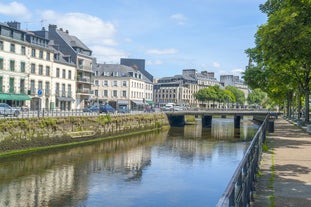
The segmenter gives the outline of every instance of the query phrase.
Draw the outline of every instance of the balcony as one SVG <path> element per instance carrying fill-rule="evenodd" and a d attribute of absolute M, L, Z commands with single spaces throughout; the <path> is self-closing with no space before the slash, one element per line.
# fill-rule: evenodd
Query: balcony
<path fill-rule="evenodd" d="M 93 72 L 92 69 L 92 67 L 90 66 L 83 65 L 79 65 L 78 68 L 78 70 L 82 71 L 81 70 L 83 71 L 92 72 Z"/>
<path fill-rule="evenodd" d="M 84 94 L 91 95 L 92 93 L 91 89 L 87 88 L 79 88 L 81 89 L 77 89 L 77 93 L 82 94 Z"/>

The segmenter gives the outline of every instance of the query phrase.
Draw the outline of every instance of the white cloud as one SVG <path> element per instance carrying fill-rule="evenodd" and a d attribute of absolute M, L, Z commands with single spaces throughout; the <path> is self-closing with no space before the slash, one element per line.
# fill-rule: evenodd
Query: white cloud
<path fill-rule="evenodd" d="M 186 20 L 188 19 L 182 14 L 178 13 L 176 14 L 174 14 L 170 16 L 171 19 L 175 21 L 177 21 L 175 22 L 179 25 L 184 25 Z"/>
<path fill-rule="evenodd" d="M 151 49 L 146 51 L 146 53 L 150 54 L 159 55 L 166 55 L 179 53 L 177 52 L 179 51 L 173 48 L 168 48 L 170 49 L 161 49 L 163 50 L 157 49 Z"/>
<path fill-rule="evenodd" d="M 238 68 L 240 69 L 235 69 L 231 71 L 233 75 L 241 75 L 244 71 L 245 70 Z"/>
<path fill-rule="evenodd" d="M 212 63 L 213 67 L 219 68 L 221 66 L 220 63 L 216 62 L 214 62 Z"/>
<path fill-rule="evenodd" d="M 29 20 L 31 16 L 31 12 L 29 11 L 28 10 L 24 5 L 14 1 L 8 4 L 0 3 L 0 14 L 3 14 L 8 16 L 19 17 L 24 19 Z"/>
<path fill-rule="evenodd" d="M 58 26 L 58 28 L 62 28 L 69 31 L 69 33 L 90 44 L 97 43 L 95 44 L 110 45 L 108 46 L 116 45 L 117 43 L 114 36 L 116 32 L 116 28 L 112 23 L 108 21 L 104 21 L 97 17 L 82 13 L 72 13 L 60 14 L 50 10 L 42 12 L 42 18 L 49 22 Z"/>
<path fill-rule="evenodd" d="M 71 13 L 59 14 L 54 11 L 48 10 L 41 13 L 42 18 L 51 23 L 57 25 L 58 28 L 62 28 L 64 30 L 68 30 L 69 34 L 77 37 L 84 43 L 93 51 L 93 56 L 97 57 L 97 62 L 100 63 L 106 62 L 107 63 L 119 63 L 121 57 L 127 57 L 128 55 L 124 52 L 112 47 L 117 45 L 116 36 L 117 31 L 114 24 L 108 21 L 105 21 L 97 17 L 82 13 Z M 130 39 L 126 39 L 123 41 L 129 42 L 133 41 Z"/>
<path fill-rule="evenodd" d="M 163 61 L 161 60 L 150 60 L 146 62 L 146 65 L 162 65 L 163 63 Z"/>
<path fill-rule="evenodd" d="M 103 46 L 97 45 L 92 46 L 94 47 L 90 47 L 93 52 L 94 52 L 94 56 L 97 58 L 97 62 L 100 63 L 119 63 L 121 57 L 128 57 L 128 53 L 127 55 L 126 53 L 121 51 L 114 48 Z"/>

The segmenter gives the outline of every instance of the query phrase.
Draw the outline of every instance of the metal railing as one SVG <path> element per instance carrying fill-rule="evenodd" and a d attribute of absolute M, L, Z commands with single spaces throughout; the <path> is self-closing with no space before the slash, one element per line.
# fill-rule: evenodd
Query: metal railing
<path fill-rule="evenodd" d="M 261 126 L 260 126 L 248 148 L 243 158 L 239 164 L 230 181 L 226 189 L 217 203 L 216 207 L 247 207 L 250 203 L 253 198 L 253 194 L 256 175 L 259 169 L 259 163 L 261 158 L 262 150 L 262 145 L 265 140 L 266 136 L 266 130 L 270 115 L 267 115 Z"/>
<path fill-rule="evenodd" d="M 59 109 L 47 109 L 43 108 L 39 110 L 31 110 L 27 108 L 15 107 L 17 108 L 7 109 L 4 110 L 0 108 L 0 119 L 3 118 L 11 119 L 26 118 L 31 118 L 52 117 L 59 117 L 80 116 L 95 116 L 104 115 L 108 114 L 112 116 L 117 116 L 133 114 L 140 114 L 145 112 L 143 111 L 132 110 L 125 113 L 126 112 L 120 112 L 116 111 L 113 113 L 110 112 L 106 113 L 100 113 L 97 111 L 87 111 L 80 109 L 63 110 Z"/>

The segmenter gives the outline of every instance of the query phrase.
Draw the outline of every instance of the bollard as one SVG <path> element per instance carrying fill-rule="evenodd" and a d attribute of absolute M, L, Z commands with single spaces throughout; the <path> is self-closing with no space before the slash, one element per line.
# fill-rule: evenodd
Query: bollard
<path fill-rule="evenodd" d="M 274 120 L 269 120 L 268 123 L 268 131 L 269 133 L 273 133 L 274 131 Z"/>

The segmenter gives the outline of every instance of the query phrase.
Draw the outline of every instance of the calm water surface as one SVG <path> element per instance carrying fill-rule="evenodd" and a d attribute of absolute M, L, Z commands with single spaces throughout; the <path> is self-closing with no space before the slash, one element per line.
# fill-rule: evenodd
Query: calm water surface
<path fill-rule="evenodd" d="M 174 207 L 215 206 L 243 155 L 249 143 L 249 139 L 254 135 L 258 126 L 247 120 L 242 121 L 240 130 L 233 130 L 233 119 L 221 119 L 213 118 L 213 129 L 202 129 L 200 125 L 188 125 L 184 128 L 172 128 L 166 131 L 119 139 L 105 141 L 89 145 L 18 157 L 0 161 L 0 206 L 22 207 L 26 206 L 47 207 L 78 207 L 82 206 L 95 207 L 105 206 L 114 207 L 144 207 L 161 206 Z"/>

